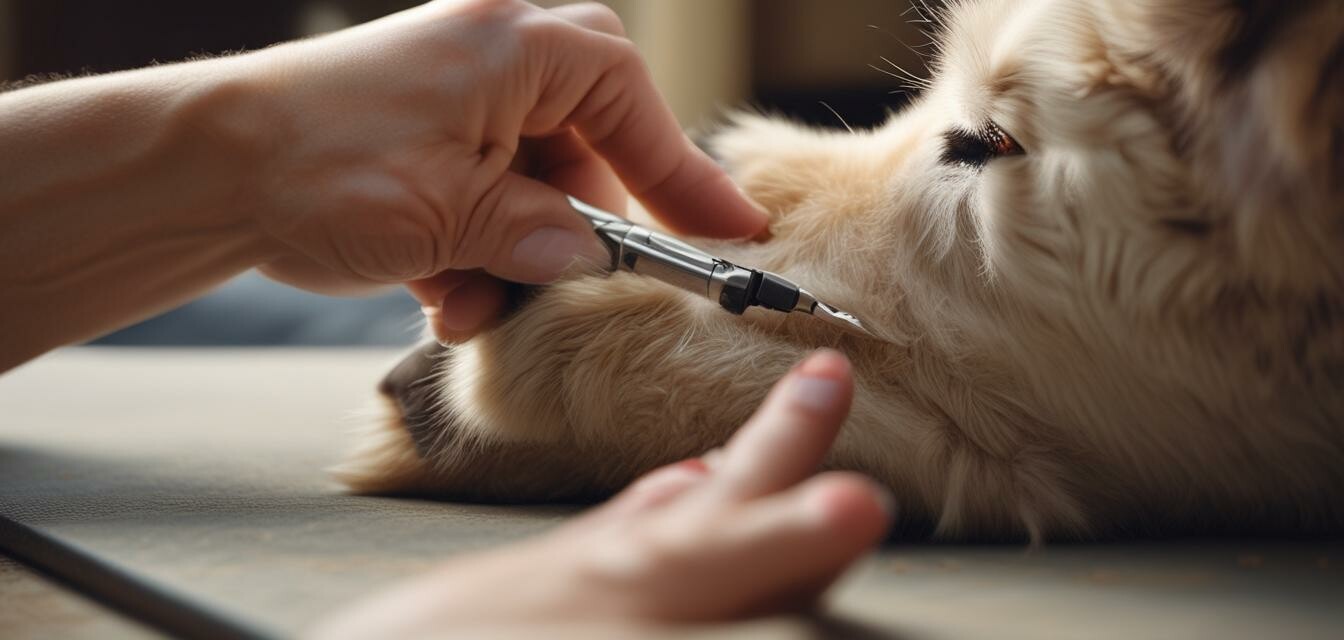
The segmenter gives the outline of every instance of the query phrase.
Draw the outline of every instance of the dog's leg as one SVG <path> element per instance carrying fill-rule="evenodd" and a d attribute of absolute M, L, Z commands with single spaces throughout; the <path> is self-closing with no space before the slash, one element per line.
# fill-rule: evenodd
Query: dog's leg
<path fill-rule="evenodd" d="M 458 347 L 429 346 L 391 373 L 382 391 L 396 404 L 395 416 L 378 425 L 338 474 L 355 491 L 425 493 L 459 499 L 512 502 L 590 499 L 609 495 L 649 469 L 719 447 L 746 420 L 775 380 L 816 345 L 804 333 L 733 317 L 682 294 L 629 276 L 573 280 L 547 289 L 505 325 Z M 981 419 L 912 402 L 908 386 L 926 375 L 901 363 L 906 357 L 850 344 L 846 350 L 854 360 L 857 389 L 854 410 L 826 465 L 866 472 L 893 488 L 901 504 L 903 526 L 914 531 L 937 531 L 942 537 L 1042 535 L 1083 530 L 1076 504 L 1061 490 L 1053 457 L 1018 439 L 1004 414 L 980 431 L 967 430 Z M 961 405 L 977 407 L 974 389 L 967 388 Z"/>
<path fill-rule="evenodd" d="M 337 474 L 354 489 L 372 492 L 429 492 L 461 498 L 517 501 L 585 498 L 613 493 L 640 474 L 665 463 L 700 454 L 723 443 L 761 401 L 770 385 L 807 351 L 805 347 L 772 337 L 744 321 L 674 290 L 626 275 L 607 278 L 582 278 L 548 287 L 503 326 L 441 352 L 429 347 L 393 372 L 383 390 L 397 405 L 397 416 L 367 436 L 362 449 Z"/>
<path fill-rule="evenodd" d="M 608 492 L 597 491 L 590 472 L 600 470 L 572 449 L 562 449 L 551 442 L 533 443 L 473 437 L 466 433 L 438 396 L 447 381 L 444 365 L 451 361 L 452 349 L 431 342 L 417 348 L 384 378 L 379 390 L 387 407 L 385 415 L 367 427 L 357 440 L 357 447 L 332 473 L 352 490 L 360 493 L 429 495 L 470 501 L 519 502 L 566 499 L 581 500 L 599 497 Z M 602 445 L 588 447 L 588 454 L 597 457 Z"/>

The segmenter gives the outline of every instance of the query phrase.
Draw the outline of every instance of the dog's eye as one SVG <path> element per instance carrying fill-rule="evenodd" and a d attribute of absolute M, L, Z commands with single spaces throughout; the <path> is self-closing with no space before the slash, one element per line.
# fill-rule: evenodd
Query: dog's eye
<path fill-rule="evenodd" d="M 955 129 L 944 133 L 945 149 L 940 159 L 944 163 L 979 168 L 995 158 L 1026 154 L 1025 150 L 1010 136 L 994 123 L 990 123 L 977 132 L 963 129 Z"/>

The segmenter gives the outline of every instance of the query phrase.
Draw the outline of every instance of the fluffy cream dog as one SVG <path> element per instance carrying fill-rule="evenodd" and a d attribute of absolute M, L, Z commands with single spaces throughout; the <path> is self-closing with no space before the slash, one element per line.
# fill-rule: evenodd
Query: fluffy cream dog
<path fill-rule="evenodd" d="M 775 215 L 768 243 L 705 245 L 741 262 L 781 273 L 866 320 L 885 340 L 845 336 L 809 317 L 758 314 L 740 318 L 648 279 L 580 273 L 540 291 L 501 327 L 441 353 L 423 352 L 404 363 L 384 384 L 397 415 L 369 433 L 340 476 L 359 492 L 427 492 L 459 498 L 514 501 L 600 497 L 659 464 L 701 454 L 725 441 L 788 366 L 819 345 L 837 348 L 854 360 L 858 398 L 828 465 L 867 472 L 896 491 L 905 525 L 946 537 L 1065 538 L 1198 530 L 1321 531 L 1344 524 L 1344 153 L 1344 4 L 1242 0 L 987 0 L 959 3 L 945 11 L 934 80 L 918 101 L 877 130 L 851 134 L 811 131 L 778 120 L 743 116 L 713 142 L 747 193 Z"/>

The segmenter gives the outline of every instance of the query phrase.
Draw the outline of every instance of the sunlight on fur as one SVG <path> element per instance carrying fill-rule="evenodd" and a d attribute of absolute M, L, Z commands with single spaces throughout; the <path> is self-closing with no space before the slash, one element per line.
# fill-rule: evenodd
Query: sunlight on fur
<path fill-rule="evenodd" d="M 678 291 L 627 276 L 576 275 L 542 290 L 503 326 L 422 362 L 423 395 L 393 388 L 394 415 L 372 429 L 339 476 L 355 491 L 431 493 L 464 499 L 526 501 L 601 497 L 644 471 L 721 445 L 789 366 L 815 347 L 834 346 L 853 359 L 858 387 L 854 409 L 827 466 L 865 471 L 894 489 L 906 528 L 943 538 L 1067 539 L 1195 532 L 1338 532 L 1344 521 L 1344 260 L 1344 5 L 1331 1 L 986 0 L 958 2 L 938 14 L 932 82 L 910 106 L 873 131 L 823 133 L 765 116 L 739 115 L 712 144 L 749 196 L 774 215 L 768 243 L 702 244 L 732 259 L 780 273 L 860 317 L 888 342 L 845 335 L 800 314 L 731 316 Z"/>

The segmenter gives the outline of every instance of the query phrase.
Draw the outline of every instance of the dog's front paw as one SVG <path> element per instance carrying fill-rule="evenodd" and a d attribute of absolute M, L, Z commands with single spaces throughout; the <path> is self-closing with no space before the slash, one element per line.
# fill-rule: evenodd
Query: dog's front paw
<path fill-rule="evenodd" d="M 520 407 L 527 402 L 521 398 L 510 401 L 509 386 L 500 380 L 510 369 L 479 360 L 480 350 L 488 347 L 488 341 L 476 341 L 448 348 L 432 343 L 416 348 L 387 375 L 379 387 L 381 399 L 377 417 L 357 435 L 356 447 L 331 473 L 354 493 L 390 495 L 422 495 L 476 502 L 511 503 L 572 500 L 587 501 L 603 497 L 622 487 L 627 479 L 615 471 L 623 466 L 603 463 L 614 458 L 601 442 L 591 446 L 577 446 L 554 428 L 551 437 L 533 438 L 498 425 L 529 424 L 508 411 L 509 405 Z M 554 415 L 550 421 L 530 423 L 539 429 L 556 422 Z M 517 388 L 518 395 L 541 395 L 532 390 Z M 496 422 L 490 417 L 498 412 L 504 420 Z"/>
<path fill-rule="evenodd" d="M 404 358 L 380 383 L 379 390 L 381 397 L 373 420 L 356 434 L 355 447 L 340 464 L 331 470 L 335 478 L 357 493 L 383 494 L 432 492 L 436 476 L 424 453 L 442 428 L 436 417 L 433 386 L 435 364 L 443 354 L 445 348 L 433 342 L 418 347 Z"/>

